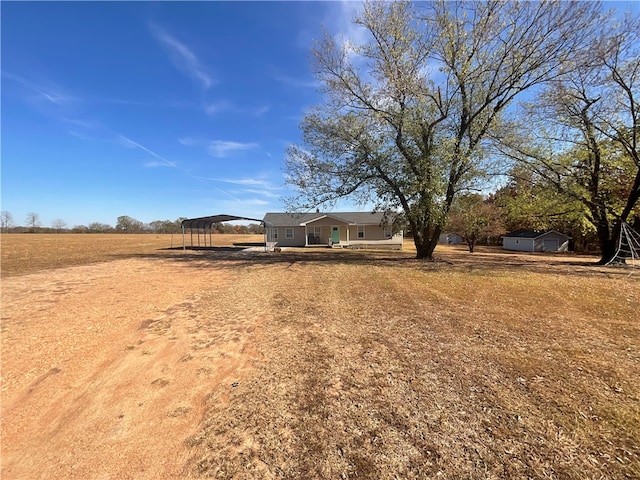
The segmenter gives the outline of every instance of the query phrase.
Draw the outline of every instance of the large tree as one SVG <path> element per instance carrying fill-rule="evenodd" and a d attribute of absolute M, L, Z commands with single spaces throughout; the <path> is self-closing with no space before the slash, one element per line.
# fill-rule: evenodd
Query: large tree
<path fill-rule="evenodd" d="M 494 201 L 493 197 L 486 198 L 479 194 L 464 194 L 458 196 L 453 203 L 451 209 L 447 225 L 448 230 L 460 234 L 467 244 L 470 253 L 473 253 L 477 242 L 482 241 L 489 243 L 490 239 L 498 237 L 505 232 L 502 224 L 501 213 Z"/>
<path fill-rule="evenodd" d="M 12 214 L 8 211 L 2 211 L 0 214 L 0 226 L 3 232 L 6 233 L 8 232 L 9 228 L 13 227 L 14 223 L 14 220 Z"/>
<path fill-rule="evenodd" d="M 26 221 L 28 227 L 29 225 L 31 232 L 35 232 L 36 229 L 41 226 L 41 223 L 39 214 L 34 212 L 30 212 L 27 214 Z"/>
<path fill-rule="evenodd" d="M 134 218 L 127 216 L 119 216 L 116 223 L 115 230 L 119 232 L 128 233 L 144 233 L 144 224 L 140 221 Z"/>
<path fill-rule="evenodd" d="M 622 223 L 632 218 L 632 214 L 637 213 L 640 191 L 640 19 L 628 15 L 622 23 L 602 23 L 602 29 L 591 49 L 576 57 L 570 71 L 550 83 L 527 108 L 527 113 L 522 120 L 513 124 L 511 132 L 501 136 L 501 151 L 533 174 L 532 178 L 543 181 L 569 201 L 580 203 L 585 216 L 597 232 L 602 255 L 599 263 L 608 263 L 616 253 Z"/>
<path fill-rule="evenodd" d="M 328 35 L 313 49 L 315 74 L 323 86 L 324 102 L 306 115 L 302 123 L 303 145 L 290 147 L 286 163 L 288 180 L 300 193 L 290 201 L 296 208 L 312 208 L 348 196 L 364 203 L 373 199 L 379 208 L 399 213 L 395 220 L 407 224 L 414 238 L 418 258 L 431 258 L 455 196 L 476 180 L 484 167 L 483 144 L 488 134 L 517 95 L 556 76 L 573 53 L 582 47 L 598 14 L 598 4 L 575 2 L 438 2 L 433 3 L 385 2 L 366 3 L 361 14 L 355 20 L 369 35 L 361 45 L 351 39 L 341 42 Z"/>
<path fill-rule="evenodd" d="M 52 223 L 52 228 L 56 230 L 59 234 L 62 230 L 66 229 L 67 225 L 66 223 L 63 219 L 57 218 Z"/>

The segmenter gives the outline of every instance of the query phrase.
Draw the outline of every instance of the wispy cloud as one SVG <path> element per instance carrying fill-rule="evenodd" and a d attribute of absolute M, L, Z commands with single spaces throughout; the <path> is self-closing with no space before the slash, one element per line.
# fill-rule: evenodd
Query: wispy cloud
<path fill-rule="evenodd" d="M 88 129 L 94 129 L 96 126 L 96 124 L 92 122 L 77 118 L 62 118 L 62 121 L 73 126 Z"/>
<path fill-rule="evenodd" d="M 213 85 L 214 80 L 208 70 L 200 61 L 190 48 L 180 41 L 155 24 L 151 23 L 150 28 L 152 34 L 165 48 L 168 52 L 171 60 L 175 67 L 198 84 L 205 90 Z"/>
<path fill-rule="evenodd" d="M 152 168 L 157 167 L 167 167 L 176 168 L 176 163 L 168 160 L 160 155 L 139 143 L 123 135 L 119 134 L 118 137 L 118 141 L 123 145 L 129 148 L 137 148 L 143 151 L 156 158 L 156 160 L 145 163 L 144 166 Z"/>
<path fill-rule="evenodd" d="M 263 105 L 265 106 L 257 107 L 253 112 L 254 116 L 258 116 L 257 117 L 261 116 L 270 111 L 271 107 L 270 105 Z"/>
<path fill-rule="evenodd" d="M 260 189 L 244 189 L 243 192 L 256 194 L 259 195 L 269 198 L 279 198 L 281 194 L 274 193 L 273 191 Z"/>
<path fill-rule="evenodd" d="M 297 88 L 317 88 L 321 85 L 318 81 L 312 78 L 300 78 L 277 72 L 271 74 L 271 77 L 275 80 L 286 85 L 291 86 Z"/>
<path fill-rule="evenodd" d="M 15 74 L 8 72 L 2 72 L 2 76 L 25 86 L 38 94 L 42 98 L 58 106 L 62 106 L 77 99 L 76 97 L 63 93 L 52 87 L 46 87 Z"/>
<path fill-rule="evenodd" d="M 273 183 L 266 179 L 262 178 L 228 178 L 206 177 L 197 177 L 204 182 L 208 181 L 224 183 L 243 186 L 255 187 L 259 187 L 259 189 L 250 189 L 252 188 L 242 189 L 246 192 L 264 194 L 262 195 L 268 196 L 273 195 L 268 192 L 280 191 L 281 187 L 273 185 Z"/>
<path fill-rule="evenodd" d="M 258 117 L 268 112 L 271 108 L 271 106 L 267 104 L 254 107 L 240 107 L 233 104 L 234 103 L 225 100 L 210 103 L 204 102 L 203 107 L 206 114 L 210 116 L 218 114 L 223 112 L 227 112 L 246 115 L 247 114 Z"/>
<path fill-rule="evenodd" d="M 181 144 L 185 146 L 194 146 L 204 143 L 200 140 L 192 137 L 182 137 L 177 141 Z"/>
<path fill-rule="evenodd" d="M 274 187 L 268 180 L 252 178 L 242 178 L 240 179 L 216 179 L 217 181 L 239 185 L 258 186 L 270 190 L 276 190 L 280 187 Z"/>
<path fill-rule="evenodd" d="M 259 147 L 259 144 L 253 142 L 245 143 L 230 141 L 215 140 L 209 143 L 207 150 L 208 154 L 217 158 L 225 158 L 235 153 L 253 149 Z"/>
<path fill-rule="evenodd" d="M 212 115 L 226 111 L 232 110 L 234 108 L 232 103 L 225 100 L 212 103 L 204 103 L 204 110 L 207 115 Z"/>

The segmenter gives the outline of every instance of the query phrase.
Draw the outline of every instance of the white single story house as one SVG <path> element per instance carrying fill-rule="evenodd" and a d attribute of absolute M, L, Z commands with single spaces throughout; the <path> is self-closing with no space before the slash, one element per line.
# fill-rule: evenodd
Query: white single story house
<path fill-rule="evenodd" d="M 402 249 L 403 239 L 402 231 L 393 234 L 391 226 L 386 224 L 384 213 L 380 212 L 340 212 L 330 213 L 317 212 L 313 213 L 267 213 L 263 220 L 265 227 L 267 245 L 276 245 L 280 247 L 299 247 L 324 245 L 333 247 L 370 248 L 380 247 Z"/>
<path fill-rule="evenodd" d="M 438 243 L 443 244 L 453 244 L 458 245 L 463 243 L 463 237 L 460 235 L 456 233 L 442 233 L 439 237 Z"/>
<path fill-rule="evenodd" d="M 537 231 L 525 230 L 519 230 L 507 234 L 503 236 L 503 248 L 507 250 L 534 252 L 545 252 L 568 251 L 568 246 L 570 237 L 554 230 Z"/>

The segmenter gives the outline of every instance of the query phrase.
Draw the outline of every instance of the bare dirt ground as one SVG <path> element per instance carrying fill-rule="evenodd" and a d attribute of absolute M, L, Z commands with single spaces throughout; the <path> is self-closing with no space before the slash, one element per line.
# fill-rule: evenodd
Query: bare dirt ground
<path fill-rule="evenodd" d="M 2 290 L 2 478 L 155 478 L 184 476 L 183 468 L 189 456 L 183 440 L 195 432 L 204 413 L 205 397 L 220 388 L 227 390 L 244 375 L 261 320 L 260 303 L 237 297 L 229 282 L 229 274 L 214 269 L 139 260 L 121 260 L 87 267 L 75 267 L 5 279 Z M 214 297 L 216 309 L 202 311 L 203 298 L 208 304 Z"/>
<path fill-rule="evenodd" d="M 640 272 L 589 266 L 590 258 L 511 254 L 481 248 L 472 257 L 461 248 L 443 247 L 436 263 L 417 262 L 410 252 L 287 251 L 280 254 L 154 251 L 106 262 L 4 276 L 2 283 L 2 479 L 60 478 L 411 478 L 640 478 Z"/>

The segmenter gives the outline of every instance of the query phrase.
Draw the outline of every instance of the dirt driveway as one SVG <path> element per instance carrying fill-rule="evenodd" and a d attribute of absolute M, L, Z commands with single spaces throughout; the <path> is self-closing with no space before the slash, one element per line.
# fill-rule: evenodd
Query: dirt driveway
<path fill-rule="evenodd" d="M 94 265 L 73 267 L 3 279 L 2 290 L 2 479 L 68 478 L 186 478 L 190 473 L 183 468 L 195 450 L 187 450 L 184 440 L 195 433 L 204 412 L 206 396 L 218 391 L 221 400 L 241 380 L 252 356 L 254 342 L 263 318 L 263 307 L 250 284 L 234 284 L 230 275 L 209 262 L 182 264 L 169 260 L 129 259 Z"/>

